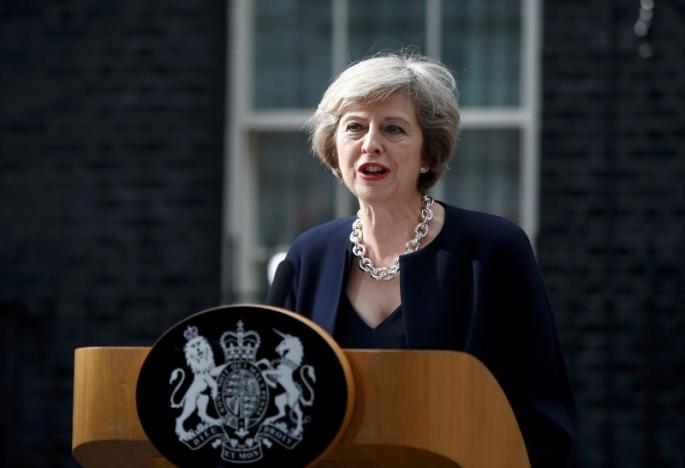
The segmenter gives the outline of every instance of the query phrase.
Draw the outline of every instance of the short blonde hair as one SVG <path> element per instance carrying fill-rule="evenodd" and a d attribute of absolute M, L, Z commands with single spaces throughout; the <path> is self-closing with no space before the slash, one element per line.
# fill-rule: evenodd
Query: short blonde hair
<path fill-rule="evenodd" d="M 430 169 L 418 178 L 418 188 L 422 191 L 427 190 L 438 180 L 446 168 L 457 141 L 460 128 L 460 119 L 455 80 L 450 71 L 439 62 L 417 54 L 384 54 L 362 60 L 349 66 L 335 79 L 325 92 L 313 116 L 306 125 L 309 135 L 312 150 L 337 177 L 341 179 L 335 143 L 335 135 L 340 119 L 350 104 L 362 103 L 366 104 L 382 102 L 395 93 L 401 92 L 407 95 L 414 105 L 423 136 L 422 160 Z"/>

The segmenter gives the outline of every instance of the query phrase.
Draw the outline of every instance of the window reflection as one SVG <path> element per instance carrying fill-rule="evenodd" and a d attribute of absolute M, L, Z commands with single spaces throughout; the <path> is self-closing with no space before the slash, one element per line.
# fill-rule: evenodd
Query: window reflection
<path fill-rule="evenodd" d="M 401 2 L 394 0 L 349 0 L 349 52 L 350 60 L 354 61 L 381 51 L 396 50 L 406 47 L 414 46 L 425 53 L 425 0 L 405 0 Z"/>
<path fill-rule="evenodd" d="M 444 191 L 447 202 L 465 208 L 494 213 L 515 221 L 519 221 L 519 179 L 520 131 L 516 129 L 504 129 L 502 130 L 469 130 L 464 132 L 457 146 L 455 155 L 450 162 L 450 168 L 445 175 Z"/>
<path fill-rule="evenodd" d="M 271 132 L 269 133 L 257 133 L 252 136 L 254 150 L 256 157 L 258 182 L 259 236 L 260 245 L 269 249 L 286 247 L 304 230 L 334 218 L 334 195 L 337 182 L 334 177 L 309 151 L 304 133 Z"/>
<path fill-rule="evenodd" d="M 313 108 L 322 94 L 330 76 L 331 70 L 331 2 L 315 0 L 258 0 L 255 6 L 256 16 L 255 20 L 254 93 L 254 103 L 256 108 Z"/>
<path fill-rule="evenodd" d="M 462 106 L 514 106 L 520 103 L 520 75 L 521 7 L 520 2 L 508 0 L 462 0 L 442 2 L 442 60 L 456 75 L 460 91 L 460 102 Z"/>

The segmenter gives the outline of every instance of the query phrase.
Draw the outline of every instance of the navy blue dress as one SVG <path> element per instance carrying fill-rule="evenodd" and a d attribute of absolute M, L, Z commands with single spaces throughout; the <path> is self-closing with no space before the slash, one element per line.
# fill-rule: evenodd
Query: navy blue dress
<path fill-rule="evenodd" d="M 347 294 L 343 294 L 337 318 L 335 329 L 333 336 L 339 345 L 343 348 L 372 349 L 407 349 L 404 321 L 402 315 L 402 306 L 398 306 L 389 316 L 374 328 L 369 326 L 359 315 L 350 302 Z"/>

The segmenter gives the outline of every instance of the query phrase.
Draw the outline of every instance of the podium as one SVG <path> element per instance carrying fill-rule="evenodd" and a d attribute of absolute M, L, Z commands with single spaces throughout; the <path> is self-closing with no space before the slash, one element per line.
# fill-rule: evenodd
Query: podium
<path fill-rule="evenodd" d="M 496 380 L 480 361 L 465 353 L 445 351 L 344 350 L 353 371 L 356 395 L 352 418 L 338 445 L 313 467 L 322 468 L 402 468 L 430 466 L 436 468 L 461 467 L 530 467 L 525 446 L 511 407 Z M 150 349 L 146 347 L 92 347 L 75 350 L 72 452 L 77 461 L 86 468 L 145 467 L 163 468 L 173 466 L 161 456 L 147 439 L 138 419 L 136 408 L 136 384 L 139 371 Z"/>

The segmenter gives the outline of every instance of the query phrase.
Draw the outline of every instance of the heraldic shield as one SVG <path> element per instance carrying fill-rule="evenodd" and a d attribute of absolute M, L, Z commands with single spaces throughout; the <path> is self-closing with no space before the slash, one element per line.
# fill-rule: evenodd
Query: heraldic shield
<path fill-rule="evenodd" d="M 143 428 L 150 441 L 162 455 L 177 466 L 307 466 L 322 457 L 335 446 L 351 416 L 354 397 L 352 374 L 345 355 L 329 335 L 310 320 L 291 312 L 271 306 L 239 305 L 218 307 L 195 314 L 172 327 L 155 343 L 140 371 L 136 395 L 138 414 Z"/>

